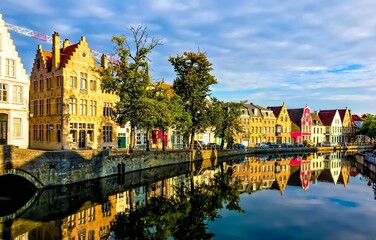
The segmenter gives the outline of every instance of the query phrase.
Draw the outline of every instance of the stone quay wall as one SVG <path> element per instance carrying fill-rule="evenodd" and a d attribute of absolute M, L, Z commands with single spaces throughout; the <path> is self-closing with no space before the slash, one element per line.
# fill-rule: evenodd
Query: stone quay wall
<path fill-rule="evenodd" d="M 27 179 L 39 188 L 43 188 L 61 185 L 65 185 L 110 176 L 117 174 L 124 174 L 129 172 L 169 165 L 185 163 L 195 161 L 202 161 L 208 158 L 214 165 L 218 158 L 231 156 L 245 154 L 245 150 L 215 151 L 209 150 L 193 151 L 141 152 L 129 154 L 110 154 L 109 150 L 100 151 L 96 150 L 53 151 L 49 151 L 25 149 L 20 149 L 13 146 L 6 146 L 0 146 L 0 176 L 11 174 L 17 175 Z"/>

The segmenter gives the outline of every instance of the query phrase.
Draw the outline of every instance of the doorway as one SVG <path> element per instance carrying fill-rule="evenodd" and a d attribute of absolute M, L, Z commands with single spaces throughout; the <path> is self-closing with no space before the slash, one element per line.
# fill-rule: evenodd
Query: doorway
<path fill-rule="evenodd" d="M 7 144 L 7 140 L 8 124 L 8 115 L 6 114 L 1 113 L 0 116 L 0 145 L 5 145 Z"/>
<path fill-rule="evenodd" d="M 86 148 L 86 131 L 84 130 L 80 130 L 79 133 L 79 148 Z"/>

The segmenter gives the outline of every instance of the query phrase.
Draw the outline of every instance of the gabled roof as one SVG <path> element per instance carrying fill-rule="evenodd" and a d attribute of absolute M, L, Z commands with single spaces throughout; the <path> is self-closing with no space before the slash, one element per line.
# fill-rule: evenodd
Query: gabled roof
<path fill-rule="evenodd" d="M 288 109 L 288 112 L 291 122 L 298 126 L 300 130 L 302 115 L 303 117 L 304 108 L 299 108 L 297 109 Z"/>
<path fill-rule="evenodd" d="M 60 67 L 64 67 L 68 62 L 73 53 L 76 49 L 78 47 L 78 43 L 60 49 Z M 45 63 L 47 69 L 50 71 L 52 66 L 52 52 L 44 50 L 42 52 L 43 59 Z"/>
<path fill-rule="evenodd" d="M 283 106 L 268 106 L 267 108 L 273 111 L 274 116 L 278 118 L 279 115 L 281 111 L 282 107 Z"/>
<path fill-rule="evenodd" d="M 318 112 L 314 112 L 312 113 L 311 111 L 312 125 L 319 126 L 323 126 L 323 124 L 318 114 L 316 113 Z"/>
<path fill-rule="evenodd" d="M 344 122 L 344 118 L 346 113 L 346 109 L 338 109 L 339 114 L 342 122 Z"/>
<path fill-rule="evenodd" d="M 336 110 L 320 110 L 318 114 L 322 122 L 325 126 L 331 126 L 332 123 L 336 113 Z"/>
<path fill-rule="evenodd" d="M 291 132 L 300 132 L 301 131 L 299 126 L 297 125 L 293 122 L 291 122 Z"/>
<path fill-rule="evenodd" d="M 46 69 L 51 69 L 52 63 L 52 52 L 47 51 L 43 50 L 42 52 L 42 56 Z"/>
<path fill-rule="evenodd" d="M 261 111 L 258 106 L 251 103 L 252 104 L 244 104 L 244 108 L 245 106 L 248 110 L 250 116 L 259 117 L 263 116 L 261 115 Z M 258 110 L 256 115 L 255 115 L 253 110 L 256 109 Z"/>
<path fill-rule="evenodd" d="M 363 117 L 362 119 L 359 115 L 354 114 L 353 116 L 352 114 L 352 120 L 355 121 L 363 121 Z"/>
<path fill-rule="evenodd" d="M 60 66 L 65 66 L 65 65 L 73 54 L 73 53 L 76 49 L 78 47 L 78 43 L 72 45 L 65 47 L 67 48 L 61 48 L 60 51 Z"/>

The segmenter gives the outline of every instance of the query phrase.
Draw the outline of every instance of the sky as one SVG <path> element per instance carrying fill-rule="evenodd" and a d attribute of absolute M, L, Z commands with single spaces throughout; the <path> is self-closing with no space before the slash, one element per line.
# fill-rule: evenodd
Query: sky
<path fill-rule="evenodd" d="M 98 52 L 109 54 L 114 54 L 114 45 L 111 41 L 112 36 L 118 36 L 123 34 L 131 39 L 130 26 L 146 26 L 149 37 L 161 40 L 162 44 L 156 47 L 149 56 L 152 78 L 173 84 L 176 74 L 167 58 L 189 52 L 205 52 L 213 68 L 212 74 L 217 78 L 218 84 L 212 86 L 211 95 L 223 101 L 244 101 L 263 106 L 281 106 L 284 101 L 288 108 L 301 108 L 307 105 L 314 111 L 329 109 L 343 109 L 347 107 L 352 110 L 353 114 L 376 113 L 376 0 L 334 0 L 330 1 L 318 0 L 238 0 L 234 1 L 224 0 L 130 0 L 126 1 L 112 0 L 103 1 L 99 0 L 30 0 L 24 1 L 0 0 L 0 12 L 5 22 L 49 35 L 58 32 L 61 39 L 67 38 L 73 43 L 79 42 L 81 36 L 85 36 L 90 48 Z M 45 50 L 51 50 L 51 45 L 15 32 L 10 32 L 12 38 L 26 70 L 30 74 L 38 43 Z"/>

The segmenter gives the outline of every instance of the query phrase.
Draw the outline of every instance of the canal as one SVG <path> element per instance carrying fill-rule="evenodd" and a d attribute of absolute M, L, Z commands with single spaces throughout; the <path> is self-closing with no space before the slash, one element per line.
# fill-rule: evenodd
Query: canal
<path fill-rule="evenodd" d="M 0 197 L 0 239 L 89 239 L 278 239 L 376 239 L 375 219 L 376 215 L 376 186 L 374 177 L 369 175 L 356 163 L 353 153 L 339 152 L 281 155 L 248 155 L 222 162 L 216 166 L 193 164 L 182 164 L 135 172 L 78 184 L 39 190 L 25 183 L 26 190 L 19 184 L 14 186 L 15 192 L 9 185 Z"/>

